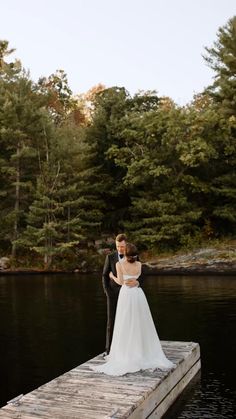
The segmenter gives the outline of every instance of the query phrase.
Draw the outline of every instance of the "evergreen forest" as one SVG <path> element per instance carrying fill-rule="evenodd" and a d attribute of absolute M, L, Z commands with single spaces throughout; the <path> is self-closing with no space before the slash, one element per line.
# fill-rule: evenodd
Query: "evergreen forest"
<path fill-rule="evenodd" d="M 140 249 L 173 250 L 216 239 L 235 238 L 236 222 L 236 15 L 217 31 L 215 43 L 203 51 L 203 60 L 212 70 L 214 82 L 203 91 L 195 95 L 190 103 L 180 107 L 169 97 L 160 97 L 156 91 L 140 91 L 131 96 L 125 87 L 116 86 L 109 88 L 99 84 L 83 94 L 73 95 L 64 70 L 59 70 L 34 82 L 19 60 L 10 60 L 13 52 L 7 40 L 0 40 L 0 256 L 10 256 L 13 265 L 35 266 L 65 268 L 74 267 L 80 251 L 92 252 L 95 240 L 103 240 L 125 231 L 131 240 L 135 241 Z"/>

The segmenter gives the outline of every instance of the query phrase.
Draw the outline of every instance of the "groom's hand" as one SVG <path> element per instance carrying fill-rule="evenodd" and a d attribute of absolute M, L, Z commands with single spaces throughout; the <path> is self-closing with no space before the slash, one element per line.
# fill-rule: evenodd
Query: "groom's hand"
<path fill-rule="evenodd" d="M 130 287 L 140 286 L 139 285 L 139 281 L 138 281 L 135 279 L 131 279 L 128 281 L 126 281 L 126 285 Z"/>

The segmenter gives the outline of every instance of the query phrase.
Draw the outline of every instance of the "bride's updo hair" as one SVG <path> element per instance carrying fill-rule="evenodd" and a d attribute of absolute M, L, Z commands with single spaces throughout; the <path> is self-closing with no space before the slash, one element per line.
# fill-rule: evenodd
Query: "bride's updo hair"
<path fill-rule="evenodd" d="M 126 260 L 131 263 L 134 263 L 137 259 L 138 255 L 137 253 L 137 249 L 135 245 L 131 243 L 127 243 L 125 252 Z"/>

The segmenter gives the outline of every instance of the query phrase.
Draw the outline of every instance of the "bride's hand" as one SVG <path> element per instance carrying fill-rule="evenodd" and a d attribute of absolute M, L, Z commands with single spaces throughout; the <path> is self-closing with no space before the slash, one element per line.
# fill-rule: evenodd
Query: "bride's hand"
<path fill-rule="evenodd" d="M 118 285 L 122 285 L 124 283 L 120 280 L 122 279 L 119 279 L 116 277 L 115 276 L 111 271 L 109 274 L 110 279 L 117 283 Z"/>

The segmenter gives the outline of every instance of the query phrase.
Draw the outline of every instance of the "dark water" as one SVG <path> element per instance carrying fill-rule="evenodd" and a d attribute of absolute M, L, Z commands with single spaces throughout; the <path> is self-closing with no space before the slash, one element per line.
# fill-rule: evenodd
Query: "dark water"
<path fill-rule="evenodd" d="M 20 394 L 28 392 L 103 351 L 105 339 L 106 304 L 99 276 L 63 275 L 54 275 L 0 276 L 0 406 L 4 405 L 9 400 Z M 236 326 L 236 277 L 179 277 L 164 277 L 147 277 L 144 289 L 147 296 L 160 338 L 166 340 L 199 341 L 201 348 L 202 369 L 168 413 L 165 419 L 204 418 L 236 418 Z"/>

